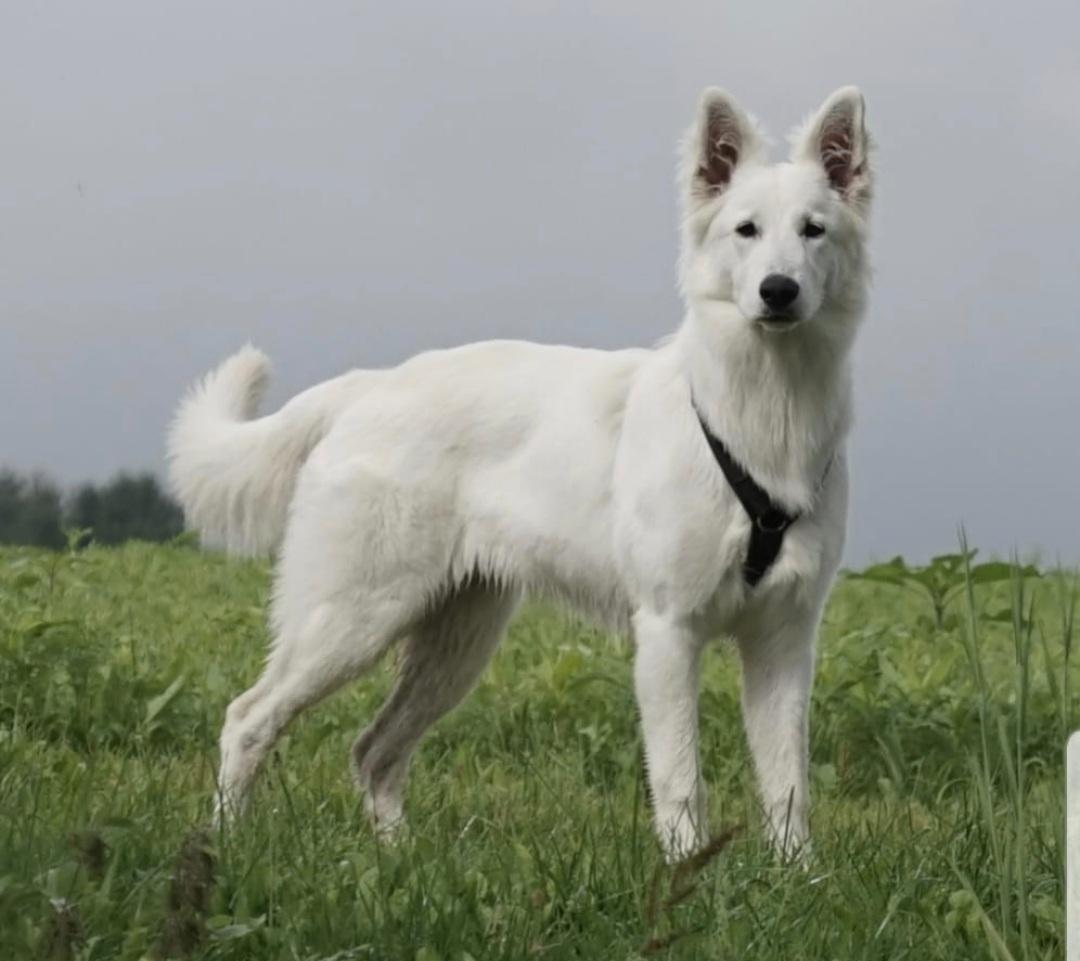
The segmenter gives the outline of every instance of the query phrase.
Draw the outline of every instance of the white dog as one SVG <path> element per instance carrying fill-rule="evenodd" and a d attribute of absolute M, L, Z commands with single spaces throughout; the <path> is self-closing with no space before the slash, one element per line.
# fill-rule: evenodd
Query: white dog
<path fill-rule="evenodd" d="M 205 542 L 243 555 L 280 550 L 272 610 L 273 644 L 263 676 L 230 705 L 221 738 L 219 817 L 238 811 L 262 759 L 293 717 L 366 671 L 396 642 L 403 646 L 400 676 L 390 698 L 351 748 L 355 773 L 376 829 L 389 831 L 400 822 L 409 757 L 426 728 L 459 703 L 479 677 L 525 592 L 553 596 L 617 629 L 634 631 L 636 682 L 657 831 L 670 858 L 690 853 L 706 839 L 704 782 L 699 767 L 697 712 L 699 661 L 704 644 L 720 634 L 734 638 L 741 656 L 745 723 L 771 839 L 782 853 L 797 851 L 807 841 L 808 715 L 816 627 L 843 548 L 847 497 L 844 445 L 851 418 L 850 350 L 863 307 L 869 272 L 864 248 L 871 184 L 863 99 L 854 87 L 834 93 L 794 138 L 791 162 L 769 165 L 756 126 L 727 94 L 707 89 L 684 147 L 680 178 L 683 218 L 680 282 L 687 312 L 679 332 L 656 348 L 608 352 L 516 342 L 491 342 L 422 354 L 391 370 L 355 371 L 303 392 L 273 415 L 251 420 L 270 367 L 264 355 L 249 346 L 226 361 L 193 390 L 180 407 L 169 441 L 172 486 Z"/>

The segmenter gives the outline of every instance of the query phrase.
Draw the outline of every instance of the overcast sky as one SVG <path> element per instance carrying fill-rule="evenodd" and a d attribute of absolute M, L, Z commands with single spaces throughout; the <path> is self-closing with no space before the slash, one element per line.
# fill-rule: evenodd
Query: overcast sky
<path fill-rule="evenodd" d="M 857 405 L 849 561 L 953 549 L 959 523 L 985 551 L 1041 548 L 1044 558 L 1080 559 L 1080 308 L 1080 40 L 1080 4 L 1069 2 L 695 2 L 151 3 L 102 1 L 92 4 L 5 4 L 0 17 L 0 464 L 46 471 L 64 482 L 108 477 L 120 468 L 162 470 L 162 431 L 185 384 L 249 338 L 276 359 L 274 402 L 347 367 L 391 364 L 420 349 L 492 336 L 611 347 L 649 344 L 678 324 L 674 150 L 703 85 L 723 85 L 767 125 L 781 153 L 788 129 L 838 85 L 857 83 L 867 96 L 869 124 L 878 142 L 872 307 L 857 350 Z"/>

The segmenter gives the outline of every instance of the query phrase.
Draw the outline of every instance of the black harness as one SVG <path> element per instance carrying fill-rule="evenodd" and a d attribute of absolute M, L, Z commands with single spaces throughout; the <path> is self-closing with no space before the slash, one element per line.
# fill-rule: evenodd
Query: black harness
<path fill-rule="evenodd" d="M 696 413 L 709 446 L 727 481 L 751 520 L 751 533 L 747 555 L 743 564 L 743 576 L 750 588 L 757 584 L 775 561 L 782 547 L 785 533 L 799 518 L 798 514 L 792 515 L 776 504 L 770 496 L 732 456 L 723 442 L 710 431 L 701 414 Z"/>

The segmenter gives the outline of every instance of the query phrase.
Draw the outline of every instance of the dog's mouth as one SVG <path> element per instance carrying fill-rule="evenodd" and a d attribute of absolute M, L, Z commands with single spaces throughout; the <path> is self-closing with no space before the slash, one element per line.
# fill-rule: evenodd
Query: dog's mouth
<path fill-rule="evenodd" d="M 767 330 L 774 331 L 786 331 L 798 326 L 802 319 L 795 314 L 787 312 L 769 312 L 755 317 L 755 323 Z"/>

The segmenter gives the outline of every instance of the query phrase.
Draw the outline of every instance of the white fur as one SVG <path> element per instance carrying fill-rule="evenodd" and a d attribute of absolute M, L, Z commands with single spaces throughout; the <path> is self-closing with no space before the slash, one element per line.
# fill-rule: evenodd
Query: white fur
<path fill-rule="evenodd" d="M 292 718 L 371 666 L 393 644 L 401 642 L 404 660 L 396 690 L 353 747 L 354 768 L 376 826 L 388 830 L 400 822 L 408 758 L 426 728 L 460 701 L 480 675 L 524 592 L 552 596 L 620 630 L 633 629 L 637 645 L 635 676 L 658 832 L 672 858 L 692 850 L 706 837 L 704 788 L 697 748 L 698 665 L 704 643 L 719 634 L 734 637 L 742 658 L 745 725 L 760 781 L 767 828 L 780 851 L 798 850 L 807 840 L 807 722 L 814 635 L 843 544 L 847 497 L 844 443 L 851 417 L 849 350 L 864 301 L 868 270 L 863 247 L 870 181 L 861 95 L 850 87 L 834 94 L 798 137 L 790 164 L 767 165 L 756 127 L 725 93 L 707 90 L 685 147 L 681 177 L 685 219 L 680 274 L 687 316 L 675 336 L 654 350 L 602 351 L 495 341 L 419 355 L 393 370 L 352 372 L 307 391 L 270 416 L 249 420 L 266 376 L 266 358 L 248 346 L 212 373 L 183 401 L 169 440 L 171 479 L 189 520 L 209 543 L 247 554 L 280 548 L 273 605 L 274 644 L 263 677 L 230 705 L 221 739 L 220 814 L 239 809 L 264 754 Z M 755 589 L 740 574 L 751 527 L 706 444 L 692 401 L 711 428 L 775 498 L 800 515 L 774 565 Z M 764 275 L 780 270 L 799 282 L 800 297 L 782 326 L 765 314 L 757 290 Z M 822 238 L 800 235 L 808 217 L 827 228 Z M 749 240 L 732 231 L 749 218 L 761 227 Z"/>

